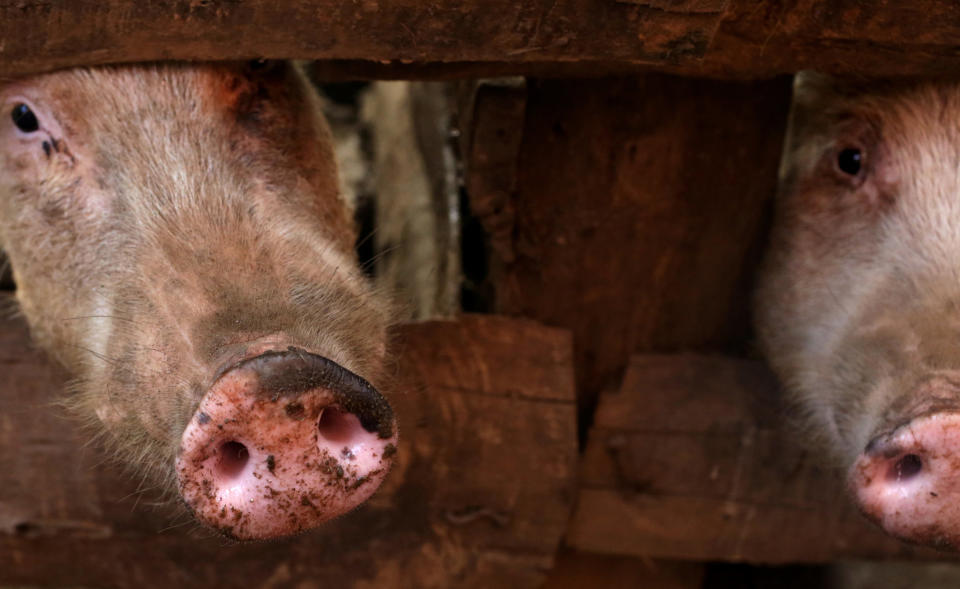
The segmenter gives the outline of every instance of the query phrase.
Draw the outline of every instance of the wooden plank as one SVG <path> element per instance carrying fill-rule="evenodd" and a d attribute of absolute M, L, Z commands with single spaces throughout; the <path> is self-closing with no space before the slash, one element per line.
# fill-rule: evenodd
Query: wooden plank
<path fill-rule="evenodd" d="M 458 105 L 459 125 L 461 131 L 461 152 L 464 165 L 464 186 L 468 194 L 471 214 L 482 222 L 494 260 L 509 263 L 514 261 L 513 249 L 510 242 L 515 224 L 515 210 L 514 201 L 516 197 L 519 156 L 523 136 L 526 111 L 526 85 L 522 79 L 510 78 L 462 84 L 459 89 Z"/>
<path fill-rule="evenodd" d="M 717 56 L 708 67 L 722 74 L 742 75 L 749 71 L 794 72 L 803 69 L 813 69 L 840 74 L 889 76 L 896 75 L 946 75 L 956 70 L 960 55 L 956 39 L 960 29 L 960 4 L 946 0 L 902 2 L 894 0 L 863 2 L 856 0 L 772 0 L 760 2 L 737 0 L 735 8 L 728 11 L 708 53 Z"/>
<path fill-rule="evenodd" d="M 790 94 L 787 80 L 753 84 L 735 84 L 649 76 L 630 80 L 528 82 L 526 87 L 480 86 L 467 116 L 461 115 L 465 139 L 465 181 L 472 211 L 486 229 L 497 311 L 530 317 L 574 331 L 581 424 L 589 424 L 598 391 L 618 381 L 631 351 L 693 347 L 731 350 L 741 347 L 748 329 L 748 280 L 763 232 L 766 204 L 775 187 L 778 157 Z M 686 580 L 703 573 L 700 566 L 674 568 Z M 653 568 L 672 565 L 650 562 Z"/>
<path fill-rule="evenodd" d="M 397 388 L 390 396 L 402 425 L 398 461 L 383 487 L 364 507 L 312 533 L 291 539 L 251 545 L 230 545 L 163 507 L 150 506 L 153 496 L 135 479 L 115 470 L 67 417 L 50 404 L 62 388 L 62 376 L 30 348 L 24 327 L 18 322 L 3 322 L 0 336 L 0 585 L 182 587 L 411 587 L 535 587 L 542 583 L 568 519 L 575 488 L 576 448 L 570 334 L 527 321 L 490 317 L 465 317 L 460 320 L 407 324 L 398 331 Z"/>
<path fill-rule="evenodd" d="M 611 555 L 580 552 L 567 549 L 558 554 L 557 561 L 542 589 L 581 589 L 590 587 L 603 588 L 682 589 L 702 589 L 705 567 L 684 562 L 653 561 L 649 559 L 633 558 Z"/>
<path fill-rule="evenodd" d="M 747 83 L 687 79 L 659 75 L 598 81 L 542 81 L 527 84 L 526 107 L 515 190 L 504 205 L 497 191 L 470 193 L 473 210 L 500 212 L 481 217 L 491 238 L 491 282 L 496 285 L 496 311 L 570 329 L 574 334 L 581 419 L 588 425 L 599 390 L 617 385 L 631 352 L 691 349 L 737 352 L 743 348 L 749 329 L 750 285 L 764 236 L 767 207 L 775 190 L 777 169 L 790 96 L 789 79 Z M 512 220 L 512 227 L 502 227 L 504 219 Z"/>
<path fill-rule="evenodd" d="M 183 0 L 145 3 L 132 0 L 0 0 L 0 77 L 79 65 L 173 59 L 218 59 L 289 58 L 338 60 L 321 68 L 333 79 L 368 78 L 446 79 L 500 75 L 589 76 L 634 73 L 654 68 L 685 75 L 750 78 L 767 77 L 807 68 L 862 75 L 949 74 L 960 66 L 960 7 L 948 0 L 885 1 L 869 3 L 856 0 L 533 0 L 525 2 L 506 0 L 410 0 L 337 2 L 328 0 L 307 3 L 290 0 Z"/>
<path fill-rule="evenodd" d="M 566 541 L 580 550 L 676 559 L 742 561 L 765 563 L 825 562 L 846 558 L 952 558 L 932 550 L 911 547 L 890 538 L 865 520 L 846 497 L 842 473 L 802 446 L 802 439 L 790 439 L 776 404 L 776 382 L 759 362 L 720 357 L 688 355 L 633 356 L 621 390 L 603 395 L 581 468 L 581 492 Z"/>
<path fill-rule="evenodd" d="M 528 3 L 509 0 L 434 0 L 428 3 L 415 0 L 345 2 L 328 0 L 307 3 L 290 0 L 209 0 L 143 3 L 132 0 L 1 0 L 0 9 L 0 77 L 81 64 L 173 59 L 213 59 L 282 58 L 391 60 L 455 62 L 501 60 L 522 62 L 580 60 L 678 60 L 701 56 L 720 19 L 721 12 L 666 12 L 656 7 L 618 3 L 610 0 L 536 0 Z"/>
<path fill-rule="evenodd" d="M 890 1 L 867 3 L 857 0 L 732 0 L 722 1 L 611 0 L 618 5 L 663 12 L 663 20 L 649 20 L 643 15 L 632 16 L 640 40 L 650 27 L 659 27 L 674 17 L 722 15 L 718 22 L 704 21 L 701 30 L 675 34 L 662 56 L 616 56 L 612 50 L 602 57 L 579 53 L 552 60 L 539 54 L 461 61 L 446 60 L 436 54 L 432 60 L 346 60 L 318 66 L 333 79 L 447 79 L 523 75 L 552 78 L 627 75 L 654 70 L 691 76 L 730 79 L 760 79 L 811 68 L 830 73 L 862 76 L 951 75 L 960 65 L 960 6 L 948 0 Z M 591 27 L 592 19 L 588 18 L 574 25 L 579 30 Z"/>

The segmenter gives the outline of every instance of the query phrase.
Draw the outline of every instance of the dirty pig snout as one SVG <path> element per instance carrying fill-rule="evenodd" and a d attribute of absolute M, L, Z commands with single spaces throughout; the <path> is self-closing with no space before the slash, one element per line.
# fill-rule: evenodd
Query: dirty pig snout
<path fill-rule="evenodd" d="M 935 403 L 917 403 L 921 410 L 898 420 L 897 427 L 888 427 L 874 437 L 855 461 L 848 475 L 848 483 L 858 506 L 865 515 L 879 524 L 890 534 L 908 541 L 945 548 L 960 549 L 960 461 L 960 406 L 947 396 L 955 392 L 952 388 L 945 391 L 940 388 Z"/>
<path fill-rule="evenodd" d="M 182 436 L 176 467 L 181 496 L 199 521 L 233 538 L 244 540 L 284 536 L 310 529 L 361 504 L 379 487 L 391 464 L 397 441 L 395 418 L 388 402 L 365 380 L 328 359 L 293 347 L 283 351 L 271 351 L 239 363 L 223 373 L 202 399 Z"/>

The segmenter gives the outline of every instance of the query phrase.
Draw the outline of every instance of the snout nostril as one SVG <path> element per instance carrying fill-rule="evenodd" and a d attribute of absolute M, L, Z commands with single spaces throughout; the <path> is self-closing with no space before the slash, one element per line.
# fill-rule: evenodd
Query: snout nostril
<path fill-rule="evenodd" d="M 346 444 L 350 442 L 356 433 L 359 426 L 359 422 L 355 416 L 336 407 L 332 406 L 323 409 L 317 423 L 317 428 L 320 436 L 329 442 Z"/>
<path fill-rule="evenodd" d="M 890 480 L 901 481 L 910 479 L 920 473 L 923 468 L 923 462 L 920 456 L 913 454 L 906 454 L 897 460 L 890 469 L 888 476 Z"/>
<path fill-rule="evenodd" d="M 217 471 L 223 476 L 227 478 L 235 478 L 244 470 L 249 458 L 249 452 L 245 445 L 236 441 L 226 441 L 219 448 L 219 459 L 217 463 Z"/>

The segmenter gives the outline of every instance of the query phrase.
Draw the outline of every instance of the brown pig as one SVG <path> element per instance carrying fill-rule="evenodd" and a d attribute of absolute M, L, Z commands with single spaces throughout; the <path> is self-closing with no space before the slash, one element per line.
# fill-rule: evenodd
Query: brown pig
<path fill-rule="evenodd" d="M 757 302 L 757 325 L 764 352 L 807 423 L 809 436 L 818 450 L 847 469 L 851 493 L 864 514 L 898 538 L 934 546 L 960 548 L 960 84 L 950 81 L 843 83 L 815 74 L 801 74 L 796 79 L 793 111 L 782 163 L 777 218 Z"/>
<path fill-rule="evenodd" d="M 295 65 L 259 64 L 155 65 L 77 69 L 0 83 L 0 245 L 8 254 L 17 284 L 17 299 L 37 342 L 76 376 L 69 403 L 100 428 L 108 445 L 126 462 L 180 496 L 199 521 L 239 540 L 296 534 L 353 508 L 372 494 L 388 471 L 396 443 L 396 423 L 389 405 L 371 384 L 382 377 L 389 310 L 361 275 L 353 249 L 354 233 L 348 208 L 340 196 L 330 136 L 313 89 Z"/>

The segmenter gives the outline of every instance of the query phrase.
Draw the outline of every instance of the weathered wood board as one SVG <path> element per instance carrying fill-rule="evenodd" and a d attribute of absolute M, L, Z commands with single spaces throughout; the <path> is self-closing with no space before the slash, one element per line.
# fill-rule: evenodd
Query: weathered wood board
<path fill-rule="evenodd" d="M 704 566 L 686 562 L 653 561 L 648 558 L 632 558 L 613 555 L 561 550 L 555 565 L 542 589 L 576 589 L 595 588 L 626 589 L 630 588 L 645 589 L 701 589 L 704 585 Z"/>
<path fill-rule="evenodd" d="M 956 71 L 960 60 L 960 6 L 949 0 L 933 0 L 864 2 L 860 0 L 513 0 L 393 0 L 387 3 L 377 0 L 297 2 L 293 0 L 179 0 L 164 2 L 138 2 L 134 0 L 0 0 L 0 76 L 16 75 L 70 66 L 169 59 L 217 59 L 290 58 L 340 60 L 321 67 L 332 78 L 455 78 L 518 74 L 569 76 L 624 74 L 653 68 L 696 76 L 737 77 L 766 77 L 808 68 L 861 75 L 946 74 Z"/>
<path fill-rule="evenodd" d="M 519 155 L 523 139 L 527 89 L 523 79 L 510 78 L 459 84 L 457 94 L 459 125 L 461 130 L 460 149 L 464 167 L 463 182 L 468 196 L 472 215 L 481 221 L 494 257 L 503 262 L 512 262 L 514 258 L 511 240 L 516 221 L 514 200 L 516 199 Z"/>
<path fill-rule="evenodd" d="M 551 566 L 575 496 L 576 444 L 570 334 L 527 321 L 490 317 L 465 317 L 460 320 L 408 324 L 399 329 L 398 385 L 390 396 L 401 422 L 401 439 L 397 465 L 382 488 L 365 506 L 313 533 L 292 539 L 248 545 L 230 544 L 163 508 L 150 506 L 151 493 L 138 491 L 139 480 L 119 473 L 60 410 L 52 406 L 64 380 L 30 345 L 20 322 L 3 322 L 0 334 L 0 585 L 166 588 L 171 587 L 538 587 Z"/>
<path fill-rule="evenodd" d="M 292 0 L 183 0 L 145 3 L 132 0 L 1 0 L 0 5 L 0 76 L 74 65 L 164 59 L 284 58 L 343 59 L 462 62 L 495 60 L 499 61 L 634 60 L 681 60 L 687 54 L 700 58 L 721 17 L 721 12 L 671 12 L 655 7 L 604 0 L 576 0 L 517 2 L 510 0 L 446 0 L 338 1 L 296 2 Z"/>
<path fill-rule="evenodd" d="M 588 423 L 598 391 L 616 385 L 631 353 L 688 349 L 740 352 L 749 332 L 749 292 L 767 224 L 768 207 L 776 188 L 776 175 L 791 89 L 787 79 L 748 83 L 693 80 L 655 74 L 636 78 L 587 81 L 541 81 L 528 83 L 526 93 L 499 93 L 492 112 L 511 112 L 504 102 L 526 105 L 516 171 L 503 171 L 503 180 L 516 173 L 516 181 L 494 185 L 472 180 L 471 170 L 479 169 L 481 179 L 504 150 L 517 149 L 510 128 L 499 134 L 496 116 L 484 118 L 491 132 L 475 131 L 465 164 L 472 208 L 490 235 L 491 281 L 496 287 L 496 311 L 570 329 L 574 333 L 581 418 Z"/>
<path fill-rule="evenodd" d="M 632 358 L 621 390 L 602 395 L 581 468 L 581 492 L 566 542 L 582 550 L 665 558 L 768 563 L 826 562 L 843 558 L 952 558 L 931 550 L 908 546 L 889 537 L 866 521 L 847 498 L 841 474 L 821 457 L 807 451 L 797 439 L 792 439 L 776 405 L 776 382 L 760 362 L 698 355 L 639 355 Z"/>

